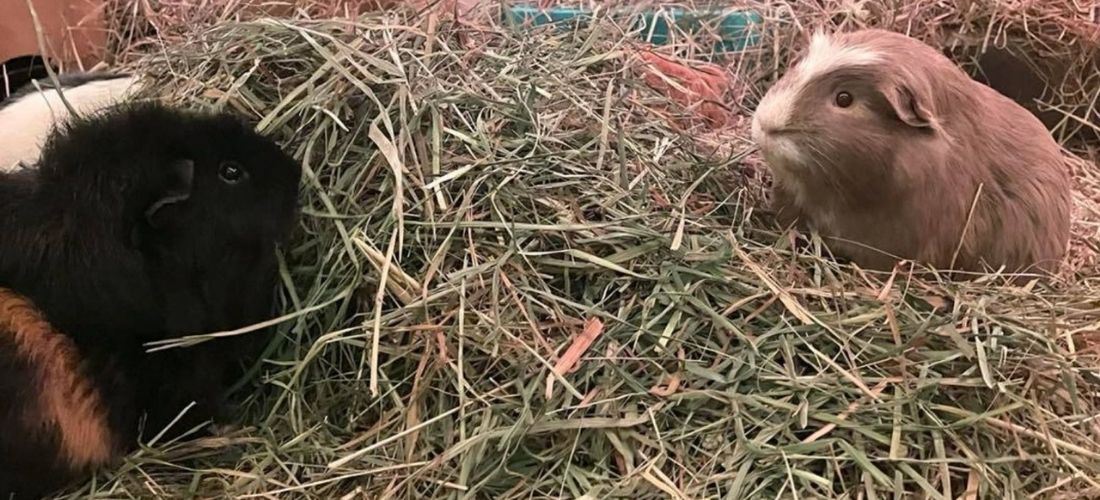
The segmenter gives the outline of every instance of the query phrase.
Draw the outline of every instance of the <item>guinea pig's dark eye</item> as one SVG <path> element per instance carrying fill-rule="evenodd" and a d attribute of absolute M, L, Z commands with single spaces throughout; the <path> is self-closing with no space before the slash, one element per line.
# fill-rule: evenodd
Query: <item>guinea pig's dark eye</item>
<path fill-rule="evenodd" d="M 240 182 L 245 179 L 247 173 L 241 164 L 233 161 L 226 161 L 221 163 L 219 170 L 219 177 L 228 184 L 235 184 Z"/>
<path fill-rule="evenodd" d="M 845 108 L 851 106 L 853 102 L 853 98 L 851 94 L 842 90 L 841 92 L 837 93 L 835 97 L 835 102 L 838 107 Z"/>

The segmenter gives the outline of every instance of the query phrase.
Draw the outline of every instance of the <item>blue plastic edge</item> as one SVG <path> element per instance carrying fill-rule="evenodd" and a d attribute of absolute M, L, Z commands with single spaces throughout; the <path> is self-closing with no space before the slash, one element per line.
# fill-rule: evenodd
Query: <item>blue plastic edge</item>
<path fill-rule="evenodd" d="M 734 52 L 744 50 L 759 43 L 759 35 L 752 27 L 763 22 L 762 17 L 758 12 L 741 10 L 725 11 L 688 11 L 680 9 L 671 9 L 662 14 L 654 13 L 644 13 L 639 22 L 645 41 L 661 45 L 667 43 L 671 29 L 670 22 L 687 31 L 699 26 L 699 21 L 710 21 L 717 17 L 721 18 L 718 25 L 722 38 L 720 42 L 716 43 L 715 50 L 719 52 Z M 567 29 L 576 24 L 586 22 L 591 16 L 591 12 L 583 9 L 564 7 L 541 9 L 528 4 L 510 6 L 506 11 L 507 21 L 514 26 L 520 27 L 554 25 L 559 25 L 563 29 Z"/>

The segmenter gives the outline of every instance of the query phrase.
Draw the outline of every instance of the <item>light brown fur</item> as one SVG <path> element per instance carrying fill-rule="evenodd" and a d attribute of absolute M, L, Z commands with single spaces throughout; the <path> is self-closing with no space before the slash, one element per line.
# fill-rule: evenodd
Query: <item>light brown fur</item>
<path fill-rule="evenodd" d="M 19 356 L 36 369 L 38 379 L 31 381 L 38 394 L 37 407 L 28 408 L 25 416 L 27 428 L 43 433 L 57 431 L 59 453 L 73 469 L 83 469 L 98 466 L 112 459 L 115 453 L 104 405 L 95 387 L 81 375 L 81 365 L 75 345 L 65 336 L 57 332 L 26 299 L 6 289 L 0 289 L 0 334 L 10 336 L 17 348 Z M 19 432 L 10 429 L 6 432 Z"/>
<path fill-rule="evenodd" d="M 774 202 L 781 223 L 798 223 L 819 232 L 836 254 L 868 269 L 889 270 L 902 257 L 941 269 L 980 271 L 1005 267 L 1005 272 L 1053 271 L 1058 267 L 1068 245 L 1071 202 L 1068 172 L 1059 146 L 1037 118 L 1012 100 L 975 81 L 930 46 L 903 35 L 874 29 L 829 36 L 829 45 L 818 41 L 817 48 L 860 49 L 877 54 L 806 77 L 796 66 L 775 85 L 761 103 L 754 119 L 754 135 L 775 177 Z M 851 91 L 857 105 L 833 108 L 837 91 Z M 828 58 L 821 49 L 811 57 Z"/>

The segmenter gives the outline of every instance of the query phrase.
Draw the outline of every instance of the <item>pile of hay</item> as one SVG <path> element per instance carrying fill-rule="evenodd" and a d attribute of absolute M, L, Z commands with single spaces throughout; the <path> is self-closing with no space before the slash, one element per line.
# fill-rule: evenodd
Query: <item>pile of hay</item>
<path fill-rule="evenodd" d="M 233 20 L 207 6 L 208 16 L 164 16 L 127 65 L 148 74 L 163 97 L 192 106 L 230 108 L 253 118 L 305 164 L 304 211 L 295 245 L 285 251 L 282 300 L 286 308 L 265 360 L 241 387 L 240 427 L 213 438 L 152 444 L 71 495 L 83 497 L 448 498 L 1008 498 L 1100 495 L 1100 438 L 1097 357 L 1100 294 L 1091 275 L 1027 289 L 1005 287 L 997 276 L 968 283 L 926 282 L 899 273 L 879 277 L 836 265 L 813 251 L 791 252 L 787 237 L 773 232 L 761 210 L 766 178 L 737 119 L 723 130 L 703 133 L 688 110 L 646 82 L 647 69 L 623 20 L 602 19 L 578 30 L 519 32 L 488 23 L 394 10 L 355 17 Z M 744 104 L 729 103 L 736 118 L 781 68 L 798 23 L 778 20 L 780 5 L 766 5 L 770 29 L 758 49 L 728 60 Z M 808 1 L 788 6 L 808 26 L 824 18 Z"/>

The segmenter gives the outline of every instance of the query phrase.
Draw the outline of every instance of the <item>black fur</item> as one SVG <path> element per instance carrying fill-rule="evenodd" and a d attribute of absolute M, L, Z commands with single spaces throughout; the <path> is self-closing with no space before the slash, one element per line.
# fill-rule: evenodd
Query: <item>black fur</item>
<path fill-rule="evenodd" d="M 3 73 L 0 77 L 0 108 L 7 100 L 11 93 L 25 85 L 32 80 L 46 78 L 48 74 L 45 61 L 40 56 L 21 56 L 4 62 L 0 68 Z"/>
<path fill-rule="evenodd" d="M 141 344 L 151 340 L 236 328 L 270 318 L 276 275 L 275 246 L 285 240 L 296 216 L 300 167 L 274 144 L 232 117 L 179 111 L 153 103 L 126 104 L 72 122 L 46 141 L 38 167 L 0 176 L 0 284 L 30 298 L 56 328 L 72 338 L 111 407 L 112 426 L 127 443 L 156 434 L 193 399 L 199 403 L 177 429 L 182 431 L 205 420 L 218 417 L 228 364 L 248 339 L 213 341 L 194 347 L 149 354 Z M 218 177 L 221 163 L 236 161 L 247 171 L 247 179 L 232 186 Z M 132 390 L 115 390 L 118 378 L 132 384 Z M 145 434 L 139 437 L 138 421 L 145 416 Z M 9 471 L 0 469 L 0 485 Z"/>

